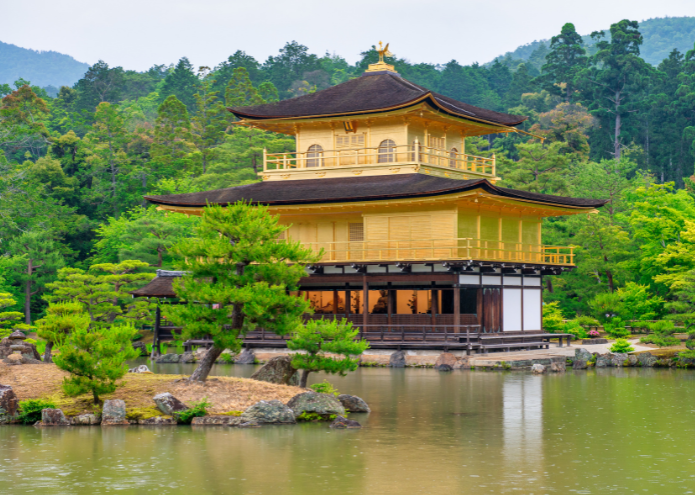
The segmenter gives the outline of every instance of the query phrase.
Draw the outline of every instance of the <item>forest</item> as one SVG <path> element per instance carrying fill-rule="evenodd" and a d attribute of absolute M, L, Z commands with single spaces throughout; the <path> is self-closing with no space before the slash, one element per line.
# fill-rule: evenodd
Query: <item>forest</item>
<path fill-rule="evenodd" d="M 250 105 L 305 95 L 358 76 L 379 57 L 373 47 L 363 53 L 354 65 L 337 55 L 318 56 L 296 42 L 289 42 L 263 63 L 239 50 L 215 67 L 196 67 L 185 57 L 172 67 L 157 65 L 142 73 L 96 62 L 73 87 L 61 86 L 53 96 L 24 78 L 0 87 L 0 293 L 9 293 L 16 304 L 0 299 L 0 310 L 23 312 L 27 325 L 44 315 L 50 290 L 59 276 L 87 277 L 95 265 L 108 276 L 123 260 L 152 273 L 158 268 L 174 268 L 171 246 L 190 235 L 199 219 L 159 212 L 142 200 L 144 195 L 195 192 L 256 182 L 264 147 L 270 152 L 293 151 L 294 138 L 232 125 L 235 119 L 224 107 Z M 453 60 L 442 66 L 410 63 L 397 57 L 388 60 L 405 79 L 445 95 L 481 107 L 529 117 L 521 129 L 543 137 L 543 141 L 519 134 L 484 136 L 467 140 L 469 153 L 487 156 L 496 153 L 501 186 L 549 194 L 608 199 L 598 214 L 546 219 L 543 243 L 577 246 L 576 269 L 546 280 L 544 300 L 560 309 L 564 317 L 614 315 L 636 320 L 673 318 L 688 325 L 695 322 L 695 183 L 692 178 L 695 161 L 695 46 L 684 53 L 674 48 L 656 67 L 641 57 L 643 39 L 638 22 L 625 20 L 591 36 L 591 51 L 571 23 L 565 24 L 540 55 L 540 70 L 528 62 L 464 66 Z"/>

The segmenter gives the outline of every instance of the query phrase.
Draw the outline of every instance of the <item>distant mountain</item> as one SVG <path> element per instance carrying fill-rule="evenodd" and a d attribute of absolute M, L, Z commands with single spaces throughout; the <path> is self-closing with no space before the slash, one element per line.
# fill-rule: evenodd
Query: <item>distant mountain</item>
<path fill-rule="evenodd" d="M 38 51 L 19 47 L 15 45 L 0 42 L 0 84 L 11 84 L 20 78 L 29 81 L 34 85 L 42 87 L 50 86 L 59 87 L 63 85 L 71 86 L 81 78 L 87 70 L 89 65 L 76 60 L 71 56 L 52 51 Z"/>
<path fill-rule="evenodd" d="M 669 17 L 651 19 L 639 22 L 639 29 L 644 39 L 641 49 L 641 55 L 644 60 L 655 66 L 665 59 L 674 48 L 678 49 L 683 55 L 695 47 L 695 17 Z M 509 65 L 516 67 L 519 61 L 530 62 L 534 68 L 540 70 L 546 53 L 549 47 L 549 40 L 540 40 L 521 46 L 497 58 L 501 59 Z M 593 41 L 588 34 L 583 37 L 585 45 L 591 53 Z M 609 36 L 609 30 L 605 30 L 606 35 Z M 557 26 L 559 34 L 561 26 Z"/>

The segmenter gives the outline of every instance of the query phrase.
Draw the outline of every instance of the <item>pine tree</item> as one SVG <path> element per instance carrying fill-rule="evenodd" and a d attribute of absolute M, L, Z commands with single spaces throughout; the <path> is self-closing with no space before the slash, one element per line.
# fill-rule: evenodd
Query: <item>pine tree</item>
<path fill-rule="evenodd" d="M 292 358 L 292 367 L 302 371 L 299 387 L 306 388 L 309 374 L 318 371 L 345 376 L 347 372 L 356 370 L 359 364 L 359 359 L 353 356 L 360 356 L 369 346 L 369 342 L 357 338 L 360 330 L 352 328 L 352 323 L 344 319 L 340 320 L 309 320 L 305 325 L 299 327 L 287 344 L 289 349 L 303 352 L 294 354 Z"/>
<path fill-rule="evenodd" d="M 575 79 L 580 71 L 587 67 L 588 61 L 581 36 L 576 32 L 575 27 L 572 23 L 567 23 L 563 26 L 560 34 L 551 38 L 550 50 L 545 57 L 545 63 L 542 68 L 542 75 L 537 78 L 538 83 L 551 94 L 563 96 L 566 103 L 570 102 L 576 90 Z"/>
<path fill-rule="evenodd" d="M 31 307 L 32 297 L 43 290 L 44 286 L 55 277 L 56 272 L 66 264 L 53 240 L 43 232 L 27 232 L 10 242 L 10 251 L 16 253 L 15 272 L 15 279 L 20 283 L 24 290 L 24 307 L 25 323 L 31 325 Z"/>
<path fill-rule="evenodd" d="M 14 306 L 17 303 L 10 293 L 0 292 L 0 339 L 4 338 L 11 334 L 14 329 L 29 330 L 29 326 L 21 323 L 21 320 L 24 315 L 20 312 L 14 311 L 4 311 L 4 309 Z"/>
<path fill-rule="evenodd" d="M 49 305 L 46 310 L 46 316 L 36 322 L 38 327 L 37 334 L 39 337 L 47 341 L 43 359 L 45 363 L 52 363 L 52 349 L 56 344 L 61 345 L 68 335 L 74 331 L 80 329 L 85 329 L 89 327 L 91 321 L 89 315 L 84 312 L 84 306 L 78 302 L 57 302 Z"/>
<path fill-rule="evenodd" d="M 186 169 L 185 158 L 193 148 L 191 132 L 191 124 L 186 106 L 174 96 L 169 96 L 159 107 L 154 132 L 154 139 L 150 150 L 153 168 L 151 174 L 155 180 L 164 177 L 170 177 Z"/>
<path fill-rule="evenodd" d="M 190 381 L 205 381 L 214 363 L 225 349 L 239 351 L 244 333 L 257 327 L 283 334 L 294 331 L 300 323 L 302 315 L 310 309 L 306 300 L 290 295 L 288 291 L 297 290 L 297 283 L 305 274 L 305 266 L 319 259 L 311 250 L 292 242 L 278 242 L 277 237 L 288 228 L 278 225 L 278 218 L 269 215 L 267 207 L 250 205 L 240 202 L 227 207 L 209 206 L 204 210 L 196 238 L 181 242 L 176 248 L 187 275 L 176 281 L 174 287 L 178 296 L 185 304 L 167 306 L 164 310 L 166 317 L 183 328 L 182 335 L 187 339 L 212 336 L 213 344 L 190 377 Z"/>
<path fill-rule="evenodd" d="M 136 358 L 140 352 L 132 347 L 132 340 L 137 333 L 137 329 L 131 326 L 123 325 L 117 325 L 106 328 L 97 327 L 93 328 L 82 327 L 76 328 L 70 333 L 61 348 L 60 354 L 55 356 L 54 360 L 58 368 L 69 372 L 71 376 L 63 380 L 63 389 L 67 396 L 75 396 L 91 392 L 95 406 L 100 403 L 100 395 L 114 392 L 117 387 L 116 381 L 124 376 L 127 372 L 125 361 Z"/>
<path fill-rule="evenodd" d="M 182 57 L 174 68 L 166 77 L 159 92 L 160 101 L 163 102 L 169 97 L 174 96 L 186 106 L 189 111 L 193 111 L 195 107 L 195 101 L 194 94 L 199 90 L 199 80 L 195 73 L 193 66 L 187 57 Z"/>
<path fill-rule="evenodd" d="M 199 161 L 201 173 L 205 174 L 211 161 L 218 155 L 218 147 L 224 139 L 226 123 L 225 118 L 226 111 L 217 98 L 218 92 L 212 90 L 215 81 L 211 76 L 207 67 L 201 67 L 199 73 L 201 81 L 200 86 L 200 91 L 194 95 L 196 102 L 196 113 L 192 120 L 192 140 L 198 150 L 195 156 Z"/>
<path fill-rule="evenodd" d="M 248 72 L 244 67 L 239 67 L 233 71 L 233 75 L 226 86 L 225 93 L 225 98 L 226 106 L 232 108 L 256 105 L 266 103 L 264 99 L 260 96 L 259 92 L 253 85 L 249 77 Z"/>

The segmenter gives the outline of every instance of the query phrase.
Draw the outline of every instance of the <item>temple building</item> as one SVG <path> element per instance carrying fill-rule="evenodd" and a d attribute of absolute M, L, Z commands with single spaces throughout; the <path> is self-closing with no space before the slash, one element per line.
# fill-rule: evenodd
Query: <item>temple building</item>
<path fill-rule="evenodd" d="M 311 267 L 301 282 L 301 294 L 310 300 L 315 313 L 306 318 L 345 317 L 361 328 L 374 347 L 387 342 L 414 347 L 437 345 L 455 348 L 457 344 L 470 348 L 521 347 L 542 342 L 542 277 L 573 268 L 573 248 L 541 245 L 542 218 L 595 212 L 605 201 L 536 194 L 498 186 L 495 157 L 478 157 L 466 153 L 466 137 L 514 132 L 526 118 L 482 109 L 433 92 L 401 77 L 382 57 L 361 76 L 328 89 L 276 103 L 229 109 L 239 120 L 238 124 L 295 137 L 296 153 L 264 153 L 260 183 L 198 193 L 146 197 L 162 210 L 199 215 L 207 204 L 229 205 L 241 200 L 266 205 L 288 227 L 287 237 L 324 252 L 321 262 Z M 247 339 L 263 341 L 265 337 L 250 335 Z"/>

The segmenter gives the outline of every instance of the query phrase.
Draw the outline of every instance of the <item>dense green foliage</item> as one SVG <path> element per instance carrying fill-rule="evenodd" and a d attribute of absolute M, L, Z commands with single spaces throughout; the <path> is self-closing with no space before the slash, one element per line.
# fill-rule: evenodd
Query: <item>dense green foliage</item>
<path fill-rule="evenodd" d="M 358 368 L 359 357 L 369 346 L 368 342 L 358 338 L 359 329 L 352 329 L 352 323 L 344 319 L 340 320 L 321 320 L 310 320 L 304 325 L 299 326 L 287 343 L 288 349 L 301 351 L 292 355 L 292 367 L 302 371 L 299 387 L 306 388 L 308 376 L 312 372 L 322 371 L 326 373 L 343 375 Z"/>
<path fill-rule="evenodd" d="M 189 409 L 175 413 L 174 416 L 176 420 L 179 424 L 191 424 L 193 418 L 198 417 L 202 417 L 207 415 L 207 409 L 213 406 L 207 400 L 207 398 L 203 398 L 203 399 L 197 402 L 192 403 Z"/>
<path fill-rule="evenodd" d="M 227 207 L 211 206 L 205 209 L 195 236 L 177 245 L 175 249 L 187 274 L 174 283 L 174 289 L 184 304 L 164 306 L 164 313 L 169 320 L 184 328 L 182 334 L 185 339 L 212 337 L 213 344 L 190 379 L 202 381 L 206 379 L 212 365 L 225 349 L 239 352 L 244 334 L 257 326 L 280 334 L 290 333 L 300 324 L 302 315 L 309 311 L 309 302 L 288 292 L 297 289 L 297 283 L 305 274 L 306 265 L 316 260 L 317 256 L 309 249 L 296 242 L 278 242 L 278 236 L 288 228 L 278 224 L 278 217 L 269 215 L 266 207 L 240 202 Z"/>
<path fill-rule="evenodd" d="M 185 57 L 172 67 L 154 66 L 142 74 L 96 62 L 73 87 L 62 86 L 53 96 L 25 79 L 3 87 L 0 119 L 0 289 L 18 303 L 6 311 L 23 310 L 26 323 L 43 315 L 48 301 L 61 291 L 90 307 L 93 326 L 131 319 L 147 322 L 147 308 L 125 304 L 125 290 L 96 279 L 108 272 L 99 268 L 139 259 L 138 274 L 175 266 L 174 246 L 200 232 L 201 219 L 160 212 L 143 201 L 145 195 L 194 192 L 257 182 L 264 148 L 273 153 L 294 150 L 294 138 L 239 126 L 223 106 L 255 104 L 304 95 L 357 77 L 379 57 L 372 47 L 353 65 L 336 55 L 317 56 L 293 41 L 263 63 L 239 50 L 214 68 L 195 68 Z M 487 65 L 463 66 L 454 60 L 440 66 L 394 58 L 390 60 L 406 79 L 462 101 L 494 110 L 530 116 L 521 127 L 545 138 L 543 143 L 523 135 L 492 135 L 467 139 L 467 149 L 474 154 L 497 157 L 502 186 L 548 194 L 607 199 L 608 203 L 596 214 L 545 219 L 543 243 L 576 246 L 576 270 L 546 279 L 544 299 L 557 314 L 548 329 L 581 333 L 576 324 L 566 328 L 562 320 L 580 314 L 611 324 L 636 320 L 667 319 L 695 328 L 695 182 L 690 179 L 695 170 L 695 48 L 656 34 L 658 22 L 672 25 L 671 31 L 690 32 L 691 17 L 642 22 L 623 20 L 589 37 L 579 35 L 571 22 L 564 25 L 548 44 L 538 44 L 517 64 L 503 58 Z M 191 336 L 205 333 L 218 324 L 231 300 L 226 295 L 217 313 L 185 316 L 201 322 Z M 214 301 L 217 289 L 202 297 L 203 285 L 192 284 L 204 301 Z M 126 283 L 129 290 L 148 281 L 143 277 Z M 116 290 L 120 295 L 111 308 L 106 294 Z M 645 52 L 664 55 L 660 60 L 645 60 Z M 218 346 L 237 345 L 220 334 Z M 210 274 L 212 268 L 183 266 Z"/>
<path fill-rule="evenodd" d="M 117 387 L 116 381 L 124 376 L 127 371 L 126 361 L 134 359 L 139 356 L 140 351 L 133 348 L 131 343 L 138 331 L 135 327 L 127 325 L 116 325 L 106 328 L 97 326 L 90 328 L 86 327 L 74 328 L 63 341 L 60 354 L 54 357 L 54 361 L 59 368 L 70 373 L 70 376 L 65 378 L 62 387 L 67 396 L 76 396 L 91 392 L 95 405 L 100 403 L 100 395 L 113 392 Z"/>
<path fill-rule="evenodd" d="M 16 419 L 20 422 L 26 425 L 35 423 L 42 420 L 42 409 L 53 409 L 57 406 L 52 401 L 41 399 L 29 399 L 27 400 L 23 400 L 19 402 L 19 411 Z"/>
<path fill-rule="evenodd" d="M 625 353 L 634 352 L 634 348 L 631 345 L 626 339 L 622 338 L 618 338 L 610 347 L 610 352 L 615 353 Z"/>

